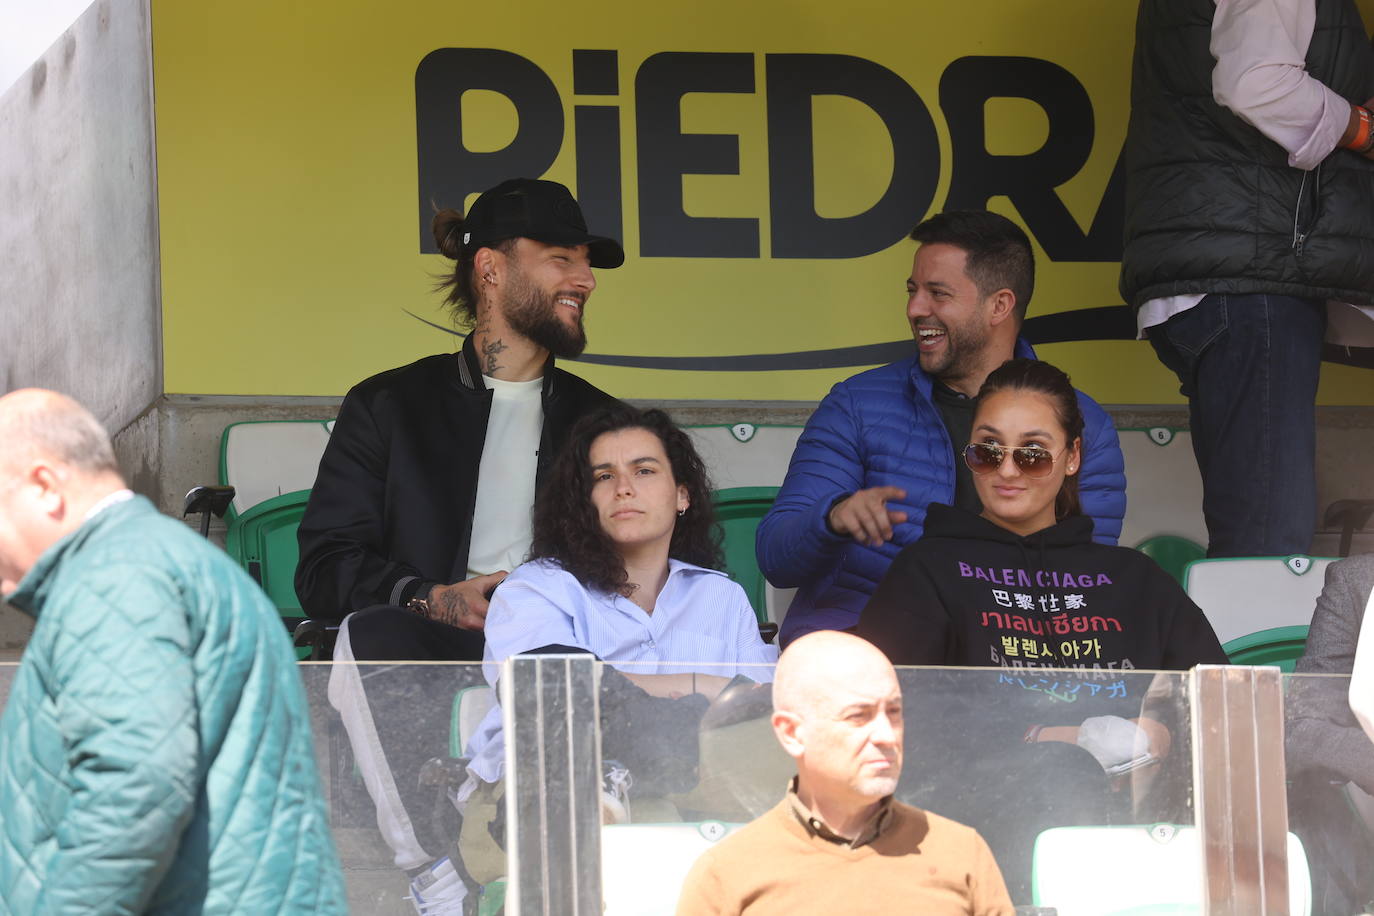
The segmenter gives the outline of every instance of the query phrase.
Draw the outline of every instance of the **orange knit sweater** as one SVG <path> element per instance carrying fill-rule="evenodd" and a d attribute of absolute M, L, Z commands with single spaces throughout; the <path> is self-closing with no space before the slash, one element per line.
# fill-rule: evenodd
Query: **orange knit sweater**
<path fill-rule="evenodd" d="M 854 850 L 810 834 L 785 801 L 703 854 L 687 877 L 677 911 L 678 916 L 721 916 L 746 913 L 750 916 L 817 914 L 848 916 L 907 913 L 929 916 L 1011 916 L 1013 909 L 1001 875 L 986 842 L 975 830 L 946 818 L 893 801 L 891 816 L 878 839 Z"/>

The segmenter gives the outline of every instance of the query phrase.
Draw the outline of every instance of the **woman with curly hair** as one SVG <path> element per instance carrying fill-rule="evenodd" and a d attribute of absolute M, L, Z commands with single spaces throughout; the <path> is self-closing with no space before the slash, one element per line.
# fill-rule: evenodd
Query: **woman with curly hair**
<path fill-rule="evenodd" d="M 494 592 L 486 622 L 486 662 L 498 662 L 518 653 L 590 653 L 620 671 L 602 676 L 622 709 L 655 710 L 670 717 L 699 720 L 709 702 L 738 674 L 756 681 L 768 680 L 778 652 L 760 639 L 756 617 L 742 588 L 719 570 L 721 555 L 705 468 L 689 437 L 663 412 L 616 405 L 584 417 L 573 429 L 535 503 L 530 561 L 517 568 Z M 500 714 L 492 713 L 469 746 L 473 772 L 489 783 L 501 777 L 504 751 L 499 735 Z M 652 717 L 630 712 L 616 718 L 623 723 Z M 494 682 L 500 670 L 489 665 L 488 677 Z M 603 741 L 621 740 L 619 735 L 605 734 Z M 638 747 L 628 747 L 624 756 L 634 756 Z"/>

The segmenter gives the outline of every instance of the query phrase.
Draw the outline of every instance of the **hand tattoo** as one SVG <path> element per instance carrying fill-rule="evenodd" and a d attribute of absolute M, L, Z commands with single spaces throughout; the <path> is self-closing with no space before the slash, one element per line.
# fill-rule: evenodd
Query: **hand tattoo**
<path fill-rule="evenodd" d="M 458 589 L 453 587 L 449 587 L 442 590 L 431 603 L 432 612 L 438 612 L 433 615 L 441 622 L 456 627 L 462 627 L 462 621 L 470 617 L 471 611 L 466 601 Z"/>

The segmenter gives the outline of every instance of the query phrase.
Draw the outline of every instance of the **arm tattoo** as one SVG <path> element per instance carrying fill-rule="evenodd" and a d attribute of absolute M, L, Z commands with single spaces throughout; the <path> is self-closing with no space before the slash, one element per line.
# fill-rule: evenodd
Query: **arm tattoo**
<path fill-rule="evenodd" d="M 484 343 L 483 348 L 485 374 L 491 375 L 501 367 L 497 359 L 498 354 L 509 348 L 502 340 L 498 339 Z"/>

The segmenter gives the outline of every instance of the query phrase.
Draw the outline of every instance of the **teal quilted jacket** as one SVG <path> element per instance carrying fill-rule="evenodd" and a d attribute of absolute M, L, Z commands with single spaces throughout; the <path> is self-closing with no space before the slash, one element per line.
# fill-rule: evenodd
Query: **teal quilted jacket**
<path fill-rule="evenodd" d="M 8 600 L 37 619 L 0 721 L 0 912 L 18 914 L 251 914 L 344 913 L 346 905 L 342 878 L 320 793 L 304 691 L 281 619 L 258 587 L 223 553 L 140 497 L 110 506 L 48 550 Z"/>

